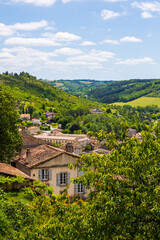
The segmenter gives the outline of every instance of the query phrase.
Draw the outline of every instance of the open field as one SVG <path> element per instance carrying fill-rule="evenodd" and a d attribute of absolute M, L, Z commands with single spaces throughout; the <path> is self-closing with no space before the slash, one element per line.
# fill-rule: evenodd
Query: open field
<path fill-rule="evenodd" d="M 142 97 L 140 98 L 139 98 L 135 100 L 128 102 L 124 103 L 122 102 L 116 102 L 112 104 L 114 105 L 118 105 L 122 106 L 127 105 L 132 105 L 130 106 L 135 107 L 139 106 L 144 107 L 150 105 L 158 105 L 156 106 L 160 107 L 160 98 L 148 97 Z"/>
<path fill-rule="evenodd" d="M 57 83 L 59 82 L 55 83 L 56 85 L 56 87 L 60 87 L 64 85 L 63 83 Z"/>

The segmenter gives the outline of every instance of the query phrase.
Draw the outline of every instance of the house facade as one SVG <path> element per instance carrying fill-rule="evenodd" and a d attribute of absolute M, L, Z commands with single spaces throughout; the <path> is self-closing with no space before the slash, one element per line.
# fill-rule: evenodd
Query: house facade
<path fill-rule="evenodd" d="M 48 145 L 37 139 L 34 140 L 34 137 L 25 135 L 25 143 L 20 150 L 19 155 L 18 155 L 12 159 L 12 164 L 17 168 L 27 174 L 32 178 L 36 180 L 40 180 L 48 185 L 51 185 L 53 188 L 56 195 L 65 191 L 71 196 L 77 195 L 81 197 L 86 198 L 89 192 L 90 191 L 86 191 L 86 188 L 80 184 L 74 184 L 71 182 L 71 178 L 75 178 L 79 176 L 78 168 L 72 169 L 68 168 L 69 163 L 76 163 L 76 159 L 81 156 L 71 153 L 65 151 Z"/>

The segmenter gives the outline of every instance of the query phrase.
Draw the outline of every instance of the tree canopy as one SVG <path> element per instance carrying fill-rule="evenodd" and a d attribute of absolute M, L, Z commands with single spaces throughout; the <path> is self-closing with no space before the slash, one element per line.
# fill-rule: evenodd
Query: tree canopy
<path fill-rule="evenodd" d="M 17 116 L 18 118 L 17 112 L 15 109 L 14 101 L 10 94 L 4 90 L 2 86 L 0 86 L 0 162 L 10 162 L 12 156 L 14 155 L 15 151 L 18 151 L 20 145 L 22 145 L 22 139 L 18 131 L 18 129 L 16 125 L 17 121 Z"/>

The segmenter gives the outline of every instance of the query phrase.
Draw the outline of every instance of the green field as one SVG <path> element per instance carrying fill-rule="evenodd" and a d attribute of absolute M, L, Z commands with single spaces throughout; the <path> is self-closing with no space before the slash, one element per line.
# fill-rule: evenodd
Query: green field
<path fill-rule="evenodd" d="M 142 97 L 140 98 L 139 98 L 135 100 L 128 102 L 124 103 L 122 102 L 116 102 L 112 104 L 114 105 L 118 105 L 122 106 L 127 105 L 132 105 L 130 106 L 135 107 L 139 106 L 144 107 L 150 105 L 158 105 L 156 106 L 160 107 L 160 98 L 148 97 Z"/>
<path fill-rule="evenodd" d="M 58 87 L 61 87 L 65 84 L 61 83 L 58 82 L 54 84 L 57 84 L 54 86 Z"/>

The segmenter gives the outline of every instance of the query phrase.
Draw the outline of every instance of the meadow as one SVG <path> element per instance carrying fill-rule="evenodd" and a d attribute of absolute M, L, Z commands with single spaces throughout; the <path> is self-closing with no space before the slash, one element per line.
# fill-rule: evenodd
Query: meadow
<path fill-rule="evenodd" d="M 135 107 L 139 106 L 143 107 L 151 105 L 158 105 L 156 106 L 160 107 L 160 98 L 148 97 L 142 97 L 140 98 L 139 98 L 135 100 L 129 102 L 123 103 L 125 102 L 116 102 L 112 104 L 114 105 L 118 105 L 122 106 L 127 105 L 132 105 L 130 106 Z"/>

